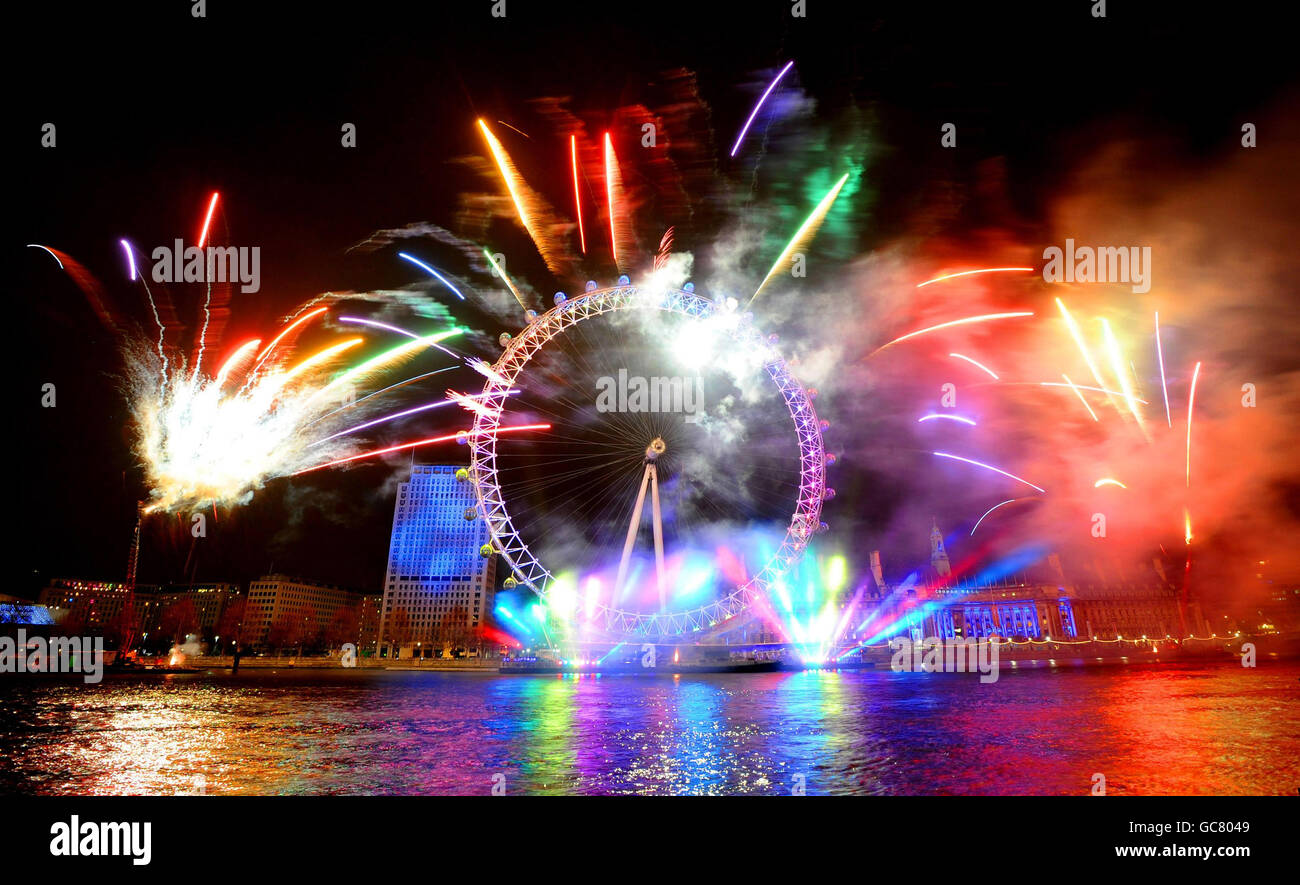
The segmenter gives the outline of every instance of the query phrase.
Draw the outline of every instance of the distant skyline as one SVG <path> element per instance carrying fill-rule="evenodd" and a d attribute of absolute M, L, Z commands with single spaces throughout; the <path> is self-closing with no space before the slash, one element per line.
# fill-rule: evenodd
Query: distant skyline
<path fill-rule="evenodd" d="M 738 162 L 723 160 L 763 81 L 790 58 L 797 64 L 783 94 L 817 101 L 816 117 L 869 132 L 863 192 L 827 254 L 838 266 L 919 230 L 946 244 L 963 237 L 994 253 L 1011 230 L 1033 243 L 1051 222 L 1064 171 L 1077 170 L 1089 154 L 1130 138 L 1166 139 L 1180 162 L 1214 167 L 1222 161 L 1224 136 L 1245 117 L 1267 119 L 1295 95 L 1282 34 L 1259 35 L 1235 17 L 1221 22 L 1170 21 L 1155 9 L 1117 11 L 1102 24 L 1070 11 L 1027 4 L 949 11 L 937 28 L 923 9 L 877 14 L 851 6 L 855 27 L 814 5 L 806 22 L 791 22 L 786 4 L 694 10 L 687 16 L 574 4 L 561 13 L 514 3 L 506 23 L 464 8 L 417 8 L 369 33 L 334 32 L 309 40 L 295 16 L 267 12 L 258 27 L 214 17 L 180 39 L 133 53 L 96 35 L 95 22 L 130 26 L 141 11 L 87 10 L 59 50 L 98 75 L 69 84 L 37 78 L 16 96 L 23 132 L 57 121 L 60 147 L 50 152 L 25 142 L 17 212 L 25 242 L 48 242 L 84 261 L 144 329 L 151 320 L 125 278 L 118 238 L 131 235 L 143 248 L 194 236 L 195 222 L 213 188 L 227 195 L 218 223 L 238 242 L 261 246 L 261 291 L 238 298 L 225 339 L 271 323 L 294 305 L 321 292 L 392 290 L 414 285 L 409 266 L 350 249 L 376 231 L 423 223 L 512 245 L 510 272 L 533 287 L 543 305 L 559 284 L 509 225 L 480 223 L 461 194 L 482 184 L 468 158 L 481 157 L 474 118 L 543 124 L 561 117 L 544 99 L 564 96 L 594 132 L 628 107 L 669 115 L 677 77 L 691 84 L 709 117 L 676 139 L 705 141 L 715 165 L 687 170 L 689 181 L 735 180 L 727 186 L 742 194 L 753 162 L 753 207 L 776 205 L 781 224 L 805 211 L 804 181 L 768 180 L 759 173 L 779 157 L 783 132 L 757 123 Z M 55 383 L 59 406 L 42 410 L 31 395 L 20 408 L 16 581 L 28 593 L 55 577 L 124 578 L 136 502 L 146 491 L 130 448 L 129 419 L 119 388 L 120 350 L 73 283 L 20 246 L 13 249 L 21 344 L 29 350 L 14 383 L 25 392 Z M 247 581 L 275 571 L 377 592 L 383 583 L 394 495 L 411 457 L 270 483 L 247 506 L 212 517 L 207 536 L 194 545 L 184 518 L 153 515 L 145 521 L 139 582 Z M 981 548 L 962 531 L 982 510 L 968 485 L 953 491 L 930 466 L 902 476 L 888 462 L 912 456 L 912 440 L 895 442 L 865 391 L 860 401 L 827 402 L 838 445 L 880 428 L 878 457 L 846 456 L 836 468 L 837 501 L 827 511 L 830 542 L 850 551 L 882 549 L 886 570 L 926 561 L 928 522 L 914 513 L 933 513 L 952 542 L 953 561 Z M 677 231 L 679 245 L 700 255 L 725 226 L 720 205 L 687 192 Z M 470 302 L 453 307 L 486 356 L 504 323 Z M 961 151 L 939 149 L 936 123 L 951 118 L 959 123 Z M 456 445 L 416 452 L 419 463 L 454 463 L 468 454 Z M 348 153 L 337 148 L 340 123 L 356 122 L 359 147 Z M 837 143 L 830 137 L 807 151 L 830 163 Z M 437 386 L 473 387 L 474 374 L 461 370 Z M 1244 549 L 1223 543 L 1225 568 L 1246 560 Z M 1249 64 L 1223 54 L 1224 45 L 1252 46 Z M 537 181 L 561 207 L 565 181 Z M 640 185 L 651 189 L 653 173 L 628 162 Z M 521 149 L 551 133 L 539 128 L 518 140 Z M 766 327 L 785 333 L 784 317 L 763 318 Z M 609 267 L 591 275 L 609 284 L 617 274 Z"/>

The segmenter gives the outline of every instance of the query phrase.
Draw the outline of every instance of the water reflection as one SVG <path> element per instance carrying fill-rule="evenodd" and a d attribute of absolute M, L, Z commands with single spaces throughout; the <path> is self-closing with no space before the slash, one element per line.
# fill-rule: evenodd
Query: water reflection
<path fill-rule="evenodd" d="M 509 677 L 492 674 L 306 671 L 296 673 L 109 678 L 99 686 L 34 679 L 0 680 L 0 789 L 10 792 L 69 794 L 488 794 L 498 774 L 510 794 L 788 794 L 798 782 L 810 793 L 1086 794 L 1093 772 L 1103 772 L 1110 794 L 1277 793 L 1295 782 L 1300 710 L 1294 687 L 1300 664 L 1273 662 L 1254 671 L 1231 665 L 1022 667 L 985 686 L 974 675 L 871 672 L 817 672 L 675 677 Z"/>

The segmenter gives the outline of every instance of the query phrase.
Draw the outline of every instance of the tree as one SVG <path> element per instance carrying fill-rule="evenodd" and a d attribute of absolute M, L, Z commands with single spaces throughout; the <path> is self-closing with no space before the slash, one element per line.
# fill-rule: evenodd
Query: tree
<path fill-rule="evenodd" d="M 268 649 L 273 650 L 276 654 L 280 654 L 284 648 L 294 643 L 295 619 L 291 613 L 283 612 L 271 624 L 267 634 L 266 643 Z"/>
<path fill-rule="evenodd" d="M 221 614 L 216 631 L 222 646 L 231 645 L 241 640 L 246 616 L 258 608 L 254 605 L 250 607 L 247 596 L 237 596 L 230 599 L 224 607 Z"/>
<path fill-rule="evenodd" d="M 456 606 L 447 611 L 443 618 L 443 641 L 452 649 L 453 657 L 456 650 L 465 648 L 470 639 L 470 631 L 468 625 L 469 618 L 467 610 L 461 606 Z"/>
<path fill-rule="evenodd" d="M 359 602 L 341 607 L 325 629 L 324 638 L 330 650 L 334 650 L 349 642 L 359 644 L 360 619 Z"/>
<path fill-rule="evenodd" d="M 183 641 L 186 636 L 197 631 L 199 624 L 198 615 L 193 601 L 186 597 L 182 597 L 169 604 L 162 614 L 160 622 L 160 631 L 163 637 L 170 637 L 173 642 Z"/>
<path fill-rule="evenodd" d="M 139 630 L 138 617 L 134 603 L 134 593 L 126 598 L 120 611 L 110 620 L 105 630 L 105 637 L 108 642 L 116 646 L 120 654 L 129 651 L 134 643 Z"/>
<path fill-rule="evenodd" d="M 385 637 L 381 637 L 381 640 L 386 638 L 389 643 L 397 646 L 399 656 L 401 647 L 408 644 L 412 641 L 412 625 L 409 612 L 404 606 L 395 609 L 385 625 Z"/>

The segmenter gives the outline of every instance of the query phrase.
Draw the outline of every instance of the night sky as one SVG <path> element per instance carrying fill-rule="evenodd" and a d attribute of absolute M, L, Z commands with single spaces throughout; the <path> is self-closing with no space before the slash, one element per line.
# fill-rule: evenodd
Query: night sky
<path fill-rule="evenodd" d="M 1293 85 L 1294 37 L 1263 3 L 1197 13 L 1190 4 L 1110 2 L 1106 20 L 1092 19 L 1087 1 L 980 4 L 845 4 L 808 0 L 807 19 L 793 19 L 786 0 L 678 4 L 509 1 L 505 20 L 492 19 L 489 0 L 417 4 L 296 5 L 272 14 L 263 5 L 209 1 L 206 20 L 191 19 L 186 2 L 110 5 L 42 4 L 9 32 L 36 53 L 9 75 L 14 100 L 10 189 L 18 191 L 8 247 L 12 302 L 10 337 L 20 349 L 11 469 L 18 475 L 13 590 L 32 593 L 52 576 L 121 579 L 143 478 L 133 456 L 118 381 L 118 346 L 75 285 L 27 242 L 49 244 L 81 260 L 139 323 L 146 318 L 122 275 L 120 236 L 149 247 L 192 234 L 210 192 L 224 195 L 219 223 L 234 242 L 262 246 L 262 292 L 237 297 L 227 340 L 262 329 L 320 291 L 392 289 L 411 283 L 410 269 L 380 256 L 346 252 L 373 231 L 426 221 L 453 229 L 467 173 L 459 159 L 483 153 L 473 119 L 537 122 L 530 100 L 561 95 L 594 126 L 606 108 L 661 101 L 664 71 L 692 70 L 714 125 L 718 175 L 735 174 L 725 150 L 753 103 L 752 81 L 793 57 L 800 84 L 828 116 L 853 106 L 871 109 L 881 146 L 868 170 L 875 198 L 861 209 L 859 250 L 867 251 L 908 225 L 938 184 L 967 187 L 991 159 L 1003 164 L 1016 212 L 1037 219 L 1055 175 L 1119 129 L 1167 134 L 1189 155 L 1213 156 L 1244 114 L 1269 105 Z M 245 581 L 271 569 L 375 591 L 380 585 L 392 515 L 391 468 L 377 465 L 295 481 L 292 499 L 282 480 L 257 493 L 252 506 L 226 516 L 193 551 L 182 525 L 157 518 L 146 525 L 140 581 L 195 579 Z M 544 293 L 554 288 L 535 255 L 510 266 Z M 863 498 L 861 525 L 887 519 L 890 497 Z M 950 119 L 960 125 L 960 150 L 940 150 L 937 127 Z M 709 218 L 702 212 L 678 236 L 706 237 Z M 339 147 L 339 126 L 356 123 L 358 147 Z M 57 384 L 58 408 L 40 408 L 40 386 Z M 57 124 L 58 148 L 41 149 L 40 126 Z M 918 530 L 912 548 L 893 551 L 896 558 L 924 555 L 926 536 Z M 499 326 L 469 311 L 463 319 L 494 334 Z"/>

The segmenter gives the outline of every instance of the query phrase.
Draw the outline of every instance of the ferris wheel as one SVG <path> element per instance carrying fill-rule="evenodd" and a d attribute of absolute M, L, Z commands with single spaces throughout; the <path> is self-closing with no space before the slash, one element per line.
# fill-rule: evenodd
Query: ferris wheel
<path fill-rule="evenodd" d="M 601 571 L 603 582 L 592 578 L 576 590 L 575 616 L 609 636 L 664 638 L 706 633 L 765 603 L 820 530 L 822 502 L 835 494 L 826 484 L 825 421 L 819 420 L 813 404 L 817 392 L 803 387 L 779 352 L 777 336 L 764 336 L 732 299 L 719 303 L 685 288 L 636 287 L 624 276 L 615 287 L 599 288 L 592 281 L 581 296 L 555 295 L 555 307 L 540 316 L 529 310 L 523 331 L 500 336 L 503 352 L 493 365 L 479 367 L 486 379 L 472 429 L 461 438 L 472 450 L 466 479 L 474 484 L 477 506 L 465 516 L 484 519 L 492 540 L 481 552 L 500 555 L 510 570 L 505 587 L 526 586 L 545 602 L 556 593 L 574 594 L 574 572 Z M 628 366 L 664 350 L 676 352 L 695 366 L 694 385 L 708 373 L 716 407 L 687 415 L 677 400 L 656 410 L 603 409 L 592 403 L 592 381 L 624 384 Z M 497 438 L 503 414 L 544 411 L 554 430 L 544 439 Z M 691 545 L 733 562 L 710 582 L 690 576 Z M 648 517 L 655 556 L 638 556 L 638 541 Z M 751 548 L 734 555 L 723 538 L 758 538 Z M 654 342 L 641 350 L 630 349 L 639 337 Z"/>

